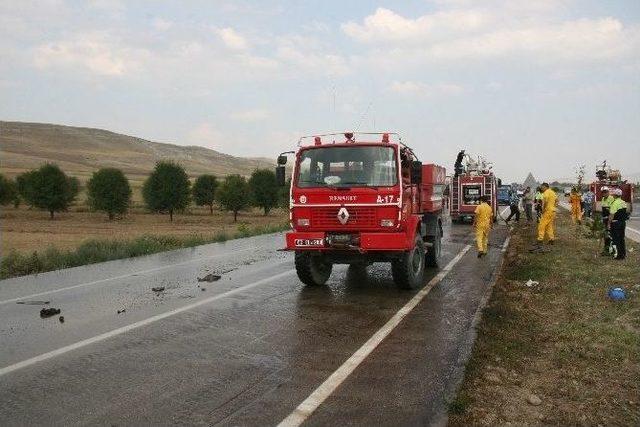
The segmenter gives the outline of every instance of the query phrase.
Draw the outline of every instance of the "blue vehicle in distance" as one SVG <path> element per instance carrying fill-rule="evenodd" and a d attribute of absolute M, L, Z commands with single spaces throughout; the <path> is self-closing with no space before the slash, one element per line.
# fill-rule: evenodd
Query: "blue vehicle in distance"
<path fill-rule="evenodd" d="M 511 186 L 507 185 L 502 185 L 498 187 L 497 196 L 497 201 L 498 205 L 509 205 L 509 194 L 511 190 Z"/>

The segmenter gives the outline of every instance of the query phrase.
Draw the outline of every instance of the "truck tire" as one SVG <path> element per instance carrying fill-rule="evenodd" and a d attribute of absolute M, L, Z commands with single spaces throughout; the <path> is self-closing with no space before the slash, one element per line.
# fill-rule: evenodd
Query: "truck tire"
<path fill-rule="evenodd" d="M 399 288 L 404 289 L 414 289 L 423 284 L 425 268 L 425 245 L 420 235 L 415 235 L 414 248 L 402 254 L 401 258 L 392 261 L 392 274 L 394 281 Z"/>
<path fill-rule="evenodd" d="M 315 255 L 308 252 L 300 251 L 295 252 L 295 265 L 297 274 L 300 280 L 305 284 L 309 286 L 320 286 L 325 284 L 331 275 L 332 268 L 332 264 L 324 260 L 324 258 L 320 255 Z"/>
<path fill-rule="evenodd" d="M 427 249 L 425 258 L 426 266 L 431 267 L 439 267 L 439 260 L 441 253 L 441 246 L 442 230 L 439 225 L 436 229 L 436 236 L 427 236 L 426 241 L 432 244 Z"/>

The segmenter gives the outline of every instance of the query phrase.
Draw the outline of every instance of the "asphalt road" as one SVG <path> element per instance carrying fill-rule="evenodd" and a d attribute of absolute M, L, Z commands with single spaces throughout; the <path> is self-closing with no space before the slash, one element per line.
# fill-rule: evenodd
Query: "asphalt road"
<path fill-rule="evenodd" d="M 254 237 L 134 259 L 111 262 L 0 281 L 0 418 L 2 425 L 164 425 L 168 424 L 275 425 L 286 419 L 286 425 L 382 425 L 439 424 L 445 420 L 445 402 L 461 378 L 464 362 L 472 346 L 474 320 L 495 276 L 508 230 L 498 225 L 491 236 L 489 257 L 476 259 L 470 226 L 446 226 L 441 269 L 430 270 L 422 291 L 400 291 L 393 285 L 387 263 L 369 266 L 366 276 L 337 265 L 327 287 L 305 288 L 295 276 L 291 254 L 275 251 L 284 244 L 281 234 Z M 44 307 L 61 308 L 64 324 L 57 316 L 41 319 L 38 312 Z M 216 282 L 200 282 L 196 279 L 212 272 L 223 277 Z M 165 287 L 163 292 L 152 292 L 152 287 Z"/>

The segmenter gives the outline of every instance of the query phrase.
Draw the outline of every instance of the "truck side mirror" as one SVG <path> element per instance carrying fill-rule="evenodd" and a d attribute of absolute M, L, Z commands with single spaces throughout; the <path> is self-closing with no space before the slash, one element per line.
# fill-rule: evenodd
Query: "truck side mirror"
<path fill-rule="evenodd" d="M 286 185 L 286 179 L 285 174 L 286 176 L 285 166 L 281 164 L 279 164 L 275 169 L 276 180 L 278 185 L 278 186 L 283 187 Z M 285 157 L 285 161 L 286 161 L 286 157 L 284 156 L 279 156 L 281 157 Z"/>
<path fill-rule="evenodd" d="M 422 162 L 418 161 L 413 161 L 411 165 L 411 183 L 414 184 L 421 184 L 422 182 Z"/>
<path fill-rule="evenodd" d="M 287 156 L 285 155 L 279 155 L 277 159 L 277 164 L 280 165 L 286 165 L 287 161 Z"/>

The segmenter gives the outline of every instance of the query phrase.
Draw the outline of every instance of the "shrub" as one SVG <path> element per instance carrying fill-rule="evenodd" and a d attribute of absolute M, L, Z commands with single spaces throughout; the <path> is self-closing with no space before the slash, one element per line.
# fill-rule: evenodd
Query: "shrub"
<path fill-rule="evenodd" d="M 268 169 L 259 169 L 254 171 L 249 180 L 249 184 L 253 203 L 264 210 L 264 215 L 268 214 L 270 210 L 278 205 L 279 191 L 275 173 Z"/>
<path fill-rule="evenodd" d="M 218 201 L 225 210 L 234 212 L 234 222 L 236 222 L 238 212 L 247 208 L 250 206 L 250 188 L 245 178 L 239 175 L 228 175 L 218 191 Z"/>
<path fill-rule="evenodd" d="M 153 212 L 168 212 L 170 216 L 170 221 L 173 221 L 173 213 L 177 210 L 183 210 L 188 206 L 190 199 L 190 184 L 184 168 L 172 162 L 166 161 L 162 161 L 157 163 L 154 170 L 144 183 L 142 191 L 144 200 L 148 209 Z"/>
<path fill-rule="evenodd" d="M 129 207 L 132 191 L 127 179 L 121 170 L 113 168 L 103 168 L 93 174 L 87 184 L 88 202 L 92 209 L 106 212 L 110 220 L 114 218 L 116 214 L 124 214 Z"/>
<path fill-rule="evenodd" d="M 11 203 L 16 203 L 16 199 L 19 202 L 17 187 L 16 183 L 0 174 L 0 205 L 4 206 Z"/>
<path fill-rule="evenodd" d="M 195 203 L 199 206 L 209 206 L 211 215 L 213 213 L 213 205 L 215 198 L 215 194 L 218 183 L 216 177 L 212 175 L 206 175 L 206 174 L 198 177 L 195 182 L 192 191 Z"/>
<path fill-rule="evenodd" d="M 79 192 L 79 183 L 77 178 L 68 177 L 56 164 L 47 164 L 38 169 L 23 173 L 17 179 L 19 193 L 27 203 L 34 207 L 46 210 L 50 213 L 50 218 L 53 219 L 55 212 L 66 211 Z"/>

